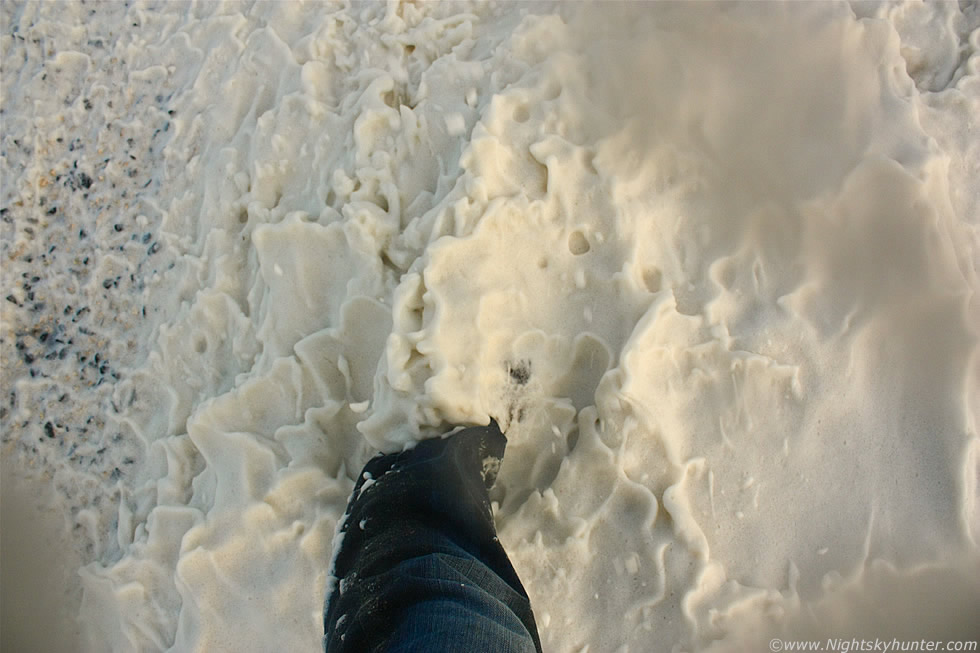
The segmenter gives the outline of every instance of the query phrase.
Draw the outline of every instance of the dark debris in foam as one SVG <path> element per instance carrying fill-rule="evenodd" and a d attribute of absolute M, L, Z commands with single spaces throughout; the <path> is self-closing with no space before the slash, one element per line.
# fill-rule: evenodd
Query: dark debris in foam
<path fill-rule="evenodd" d="M 507 363 L 507 371 L 512 382 L 522 386 L 527 384 L 531 377 L 531 361 L 527 360 L 519 360 L 519 361 Z"/>
<path fill-rule="evenodd" d="M 133 88 L 128 67 L 111 34 L 114 25 L 129 23 L 128 9 L 121 5 L 95 4 L 91 11 L 101 14 L 74 43 L 72 33 L 43 45 L 17 36 L 11 55 L 24 59 L 19 91 L 0 113 L 17 116 L 26 97 L 48 129 L 38 131 L 13 121 L 0 134 L 0 164 L 5 182 L 0 190 L 0 252 L 2 296 L 0 436 L 4 456 L 14 456 L 23 467 L 50 473 L 65 470 L 58 485 L 72 513 L 94 505 L 112 506 L 112 483 L 125 478 L 140 457 L 135 438 L 126 438 L 113 417 L 126 407 L 113 405 L 113 393 L 130 368 L 142 362 L 157 309 L 144 300 L 150 277 L 173 267 L 174 253 L 160 236 L 159 192 L 168 195 L 163 153 L 174 134 L 173 81 L 167 79 Z M 81 52 L 90 57 L 97 79 L 69 79 L 52 64 L 59 49 Z M 14 33 L 32 34 L 37 28 L 24 18 L 7 27 Z M 118 264 L 106 265 L 109 254 Z M 88 92 L 98 83 L 99 93 Z"/>

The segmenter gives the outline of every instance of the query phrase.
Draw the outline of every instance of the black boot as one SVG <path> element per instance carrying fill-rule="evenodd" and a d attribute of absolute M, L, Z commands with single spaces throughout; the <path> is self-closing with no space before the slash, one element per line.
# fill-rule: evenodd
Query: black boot
<path fill-rule="evenodd" d="M 328 651 L 361 651 L 384 650 L 405 620 L 425 609 L 426 602 L 442 600 L 432 588 L 461 586 L 470 590 L 466 597 L 451 597 L 458 604 L 473 599 L 473 612 L 485 611 L 487 599 L 504 608 L 502 633 L 522 630 L 537 651 L 541 650 L 527 595 L 496 536 L 488 493 L 495 480 L 507 441 L 494 420 L 488 426 L 467 428 L 444 438 L 421 441 L 414 449 L 394 454 L 379 455 L 368 462 L 356 484 L 335 544 L 336 551 L 325 611 L 325 646 Z M 419 571 L 426 556 L 434 556 L 441 572 L 429 577 Z"/>

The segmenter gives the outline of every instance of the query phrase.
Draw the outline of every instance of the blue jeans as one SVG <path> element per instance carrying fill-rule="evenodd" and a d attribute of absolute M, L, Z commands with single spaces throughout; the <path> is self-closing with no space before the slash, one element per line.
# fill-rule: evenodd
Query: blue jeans
<path fill-rule="evenodd" d="M 340 533 L 324 613 L 324 646 L 327 653 L 388 651 L 541 653 L 541 646 L 527 594 L 496 536 L 487 490 L 493 483 L 506 442 L 494 421 L 489 426 L 469 428 L 443 439 L 426 440 L 407 452 L 377 456 L 368 462 L 354 489 Z"/>

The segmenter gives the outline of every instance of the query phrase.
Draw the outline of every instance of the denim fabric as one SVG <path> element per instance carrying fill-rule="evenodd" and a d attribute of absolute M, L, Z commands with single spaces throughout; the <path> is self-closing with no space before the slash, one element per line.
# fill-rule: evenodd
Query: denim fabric
<path fill-rule="evenodd" d="M 401 652 L 541 652 L 539 639 L 527 595 L 496 536 L 487 491 L 494 478 L 494 461 L 499 463 L 506 441 L 493 421 L 490 426 L 467 429 L 444 439 L 426 440 L 410 451 L 374 457 L 365 467 L 349 502 L 331 574 L 335 579 L 324 609 L 324 646 L 327 653 L 388 651 Z"/>

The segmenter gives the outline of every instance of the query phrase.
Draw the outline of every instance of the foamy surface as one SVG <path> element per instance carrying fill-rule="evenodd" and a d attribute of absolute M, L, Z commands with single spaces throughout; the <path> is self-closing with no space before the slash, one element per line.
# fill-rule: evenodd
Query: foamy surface
<path fill-rule="evenodd" d="M 546 651 L 752 650 L 773 636 L 975 637 L 980 588 L 978 283 L 980 179 L 980 13 L 975 5 L 774 3 L 560 5 L 390 2 L 373 4 L 7 4 L 3 5 L 2 154 L 4 528 L 28 529 L 31 518 L 10 518 L 12 468 L 50 489 L 45 510 L 63 517 L 64 568 L 64 605 L 78 606 L 80 621 L 64 635 L 98 651 L 317 651 L 333 535 L 356 473 L 376 450 L 395 451 L 459 425 L 499 420 L 510 442 L 493 495 L 499 535 L 528 589 Z M 31 577 L 14 584 L 5 566 L 4 610 L 31 588 Z"/>

